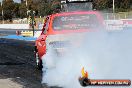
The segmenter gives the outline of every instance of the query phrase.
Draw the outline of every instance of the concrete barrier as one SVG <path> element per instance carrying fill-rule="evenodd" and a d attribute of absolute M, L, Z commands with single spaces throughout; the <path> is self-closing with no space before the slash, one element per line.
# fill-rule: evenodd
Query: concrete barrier
<path fill-rule="evenodd" d="M 132 29 L 132 19 L 121 19 L 119 20 L 105 20 L 106 29 L 109 30 L 119 30 Z"/>
<path fill-rule="evenodd" d="M 0 24 L 0 29 L 29 29 L 29 24 Z"/>
<path fill-rule="evenodd" d="M 124 25 L 122 20 L 105 20 L 106 29 L 109 30 L 123 30 Z"/>

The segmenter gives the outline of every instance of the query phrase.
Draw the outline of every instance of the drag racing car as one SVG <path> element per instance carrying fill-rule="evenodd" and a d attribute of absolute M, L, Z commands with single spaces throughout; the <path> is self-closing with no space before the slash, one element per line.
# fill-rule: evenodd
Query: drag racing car
<path fill-rule="evenodd" d="M 47 47 L 52 46 L 53 48 L 57 53 L 57 54 L 62 52 L 65 48 L 67 46 L 73 43 L 71 43 L 71 42 L 78 39 L 71 38 L 72 35 L 73 37 L 73 34 L 77 36 L 83 33 L 89 32 L 93 32 L 98 31 L 104 27 L 103 23 L 103 19 L 100 13 L 96 11 L 75 11 L 71 12 L 65 12 L 53 14 L 47 17 L 44 24 L 41 35 L 38 37 L 35 43 L 35 56 L 36 62 L 38 69 L 42 69 L 43 68 L 42 63 L 42 56 L 43 58 L 46 54 L 49 48 Z M 75 44 L 78 44 L 78 41 L 76 41 L 77 43 Z"/>

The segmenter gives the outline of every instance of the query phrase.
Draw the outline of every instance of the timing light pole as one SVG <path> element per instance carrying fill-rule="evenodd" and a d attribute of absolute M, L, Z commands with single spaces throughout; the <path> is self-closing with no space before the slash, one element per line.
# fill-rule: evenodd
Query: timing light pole
<path fill-rule="evenodd" d="M 29 21 L 30 19 L 30 23 L 29 24 L 31 25 L 33 32 L 33 37 L 34 35 L 34 30 L 35 32 L 34 26 L 36 25 L 35 18 L 35 11 L 31 10 L 29 10 L 28 13 L 29 17 L 30 15 Z"/>
<path fill-rule="evenodd" d="M 26 0 L 26 4 L 27 12 L 27 17 L 28 15 L 28 4 L 27 0 Z"/>
<path fill-rule="evenodd" d="M 29 21 L 30 19 L 30 23 L 29 23 L 32 27 L 33 35 L 34 37 L 35 28 L 34 30 L 35 23 L 36 25 L 35 18 L 35 11 L 32 10 L 32 8 L 30 8 L 30 4 L 28 8 L 28 2 L 29 1 L 25 0 L 26 2 L 27 12 L 27 16 L 30 16 Z"/>
<path fill-rule="evenodd" d="M 2 22 L 4 25 L 4 18 L 3 7 L 3 0 L 1 2 L 2 11 L 1 15 L 2 13 Z"/>
<path fill-rule="evenodd" d="M 113 0 L 113 16 L 115 20 L 115 0 Z"/>
<path fill-rule="evenodd" d="M 115 0 L 113 0 L 113 13 L 115 13 Z"/>

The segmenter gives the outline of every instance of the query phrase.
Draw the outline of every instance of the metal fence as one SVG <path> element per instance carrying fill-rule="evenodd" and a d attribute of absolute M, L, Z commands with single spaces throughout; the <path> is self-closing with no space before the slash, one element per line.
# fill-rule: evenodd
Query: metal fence
<path fill-rule="evenodd" d="M 124 12 L 112 13 L 105 13 L 103 12 L 102 14 L 105 20 L 113 20 L 126 19 L 132 19 L 132 11 L 128 12 Z M 13 22 L 9 22 L 8 20 L 3 22 L 6 24 L 9 23 L 7 24 L 11 23 L 9 24 L 29 24 L 29 19 L 25 18 L 23 19 L 13 19 Z M 45 17 L 37 17 L 39 18 L 35 18 L 37 24 L 38 23 L 42 23 L 43 25 Z M 1 19 L 0 24 L 2 24 L 2 20 Z"/>
<path fill-rule="evenodd" d="M 126 19 L 132 19 L 132 11 L 130 12 L 126 12 L 112 13 L 103 13 L 103 16 L 105 20 L 113 20 Z"/>

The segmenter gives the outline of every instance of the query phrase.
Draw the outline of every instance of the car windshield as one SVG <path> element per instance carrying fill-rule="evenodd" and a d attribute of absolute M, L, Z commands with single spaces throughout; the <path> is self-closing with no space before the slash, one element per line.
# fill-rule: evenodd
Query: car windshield
<path fill-rule="evenodd" d="M 74 15 L 70 15 L 60 16 L 56 16 L 53 21 L 53 25 L 52 26 L 53 30 L 59 31 L 60 30 L 72 30 L 87 29 L 95 29 L 99 27 L 100 25 L 100 24 L 99 20 L 95 14 L 78 14 Z"/>

